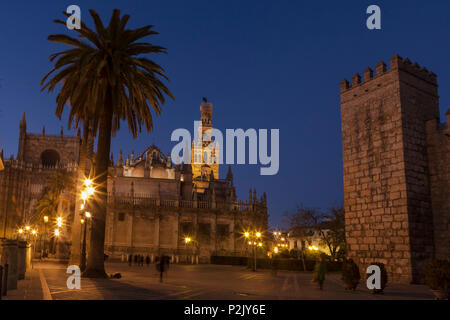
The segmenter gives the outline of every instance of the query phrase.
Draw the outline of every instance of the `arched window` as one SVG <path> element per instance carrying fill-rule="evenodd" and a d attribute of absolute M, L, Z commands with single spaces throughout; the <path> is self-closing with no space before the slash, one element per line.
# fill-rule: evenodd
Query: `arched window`
<path fill-rule="evenodd" d="M 44 167 L 54 167 L 59 163 L 60 159 L 59 153 L 54 150 L 49 149 L 42 152 L 40 159 L 41 157 L 41 162 Z"/>

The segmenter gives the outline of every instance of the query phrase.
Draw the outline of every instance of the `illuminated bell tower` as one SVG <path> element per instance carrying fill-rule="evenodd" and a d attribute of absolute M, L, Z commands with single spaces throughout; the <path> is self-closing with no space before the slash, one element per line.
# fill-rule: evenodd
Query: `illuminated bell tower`
<path fill-rule="evenodd" d="M 193 178 L 201 177 L 202 176 L 210 180 L 212 174 L 215 179 L 219 179 L 219 165 L 218 160 L 219 158 L 217 142 L 211 141 L 211 134 L 204 135 L 207 130 L 213 129 L 212 124 L 212 104 L 205 98 L 203 98 L 203 102 L 200 107 L 201 115 L 201 126 L 198 127 L 198 137 L 197 141 L 193 140 L 192 145 L 192 153 L 191 158 Z"/>

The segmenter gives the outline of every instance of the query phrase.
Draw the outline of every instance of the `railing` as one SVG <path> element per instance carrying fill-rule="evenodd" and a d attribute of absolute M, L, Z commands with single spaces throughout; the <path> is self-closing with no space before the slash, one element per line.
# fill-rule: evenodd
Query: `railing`
<path fill-rule="evenodd" d="M 132 205 L 146 207 L 164 207 L 173 208 L 180 207 L 182 208 L 219 209 L 234 211 L 265 211 L 266 208 L 259 205 L 250 205 L 246 203 L 238 201 L 232 202 L 219 201 L 215 202 L 209 201 L 182 200 L 170 199 L 164 199 L 152 197 L 150 195 L 146 196 L 144 194 L 134 195 L 134 197 L 130 194 L 116 194 L 108 193 L 108 204 L 125 205 Z"/>

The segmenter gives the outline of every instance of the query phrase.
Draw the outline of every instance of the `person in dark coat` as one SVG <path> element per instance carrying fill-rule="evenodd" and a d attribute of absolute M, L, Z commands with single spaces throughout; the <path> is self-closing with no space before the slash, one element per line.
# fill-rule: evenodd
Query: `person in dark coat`
<path fill-rule="evenodd" d="M 138 261 L 138 255 L 134 255 L 134 264 L 137 265 Z"/>
<path fill-rule="evenodd" d="M 325 279 L 326 271 L 327 273 L 325 261 L 323 256 L 320 256 L 317 260 L 317 261 L 314 267 L 314 276 L 313 281 L 318 283 L 319 285 L 319 289 L 322 290 L 323 290 L 323 284 Z"/>
<path fill-rule="evenodd" d="M 169 262 L 170 264 L 169 257 L 167 256 L 161 256 L 159 260 L 158 267 L 160 274 L 160 282 L 163 282 L 163 275 L 165 271 L 166 273 L 169 267 Z"/>
<path fill-rule="evenodd" d="M 128 256 L 128 263 L 130 267 L 132 264 L 132 256 L 130 253 Z"/>
<path fill-rule="evenodd" d="M 140 255 L 140 265 L 143 266 L 144 266 L 144 256 L 142 255 Z"/>
<path fill-rule="evenodd" d="M 147 265 L 147 268 L 150 264 L 150 257 L 147 255 L 145 260 Z"/>

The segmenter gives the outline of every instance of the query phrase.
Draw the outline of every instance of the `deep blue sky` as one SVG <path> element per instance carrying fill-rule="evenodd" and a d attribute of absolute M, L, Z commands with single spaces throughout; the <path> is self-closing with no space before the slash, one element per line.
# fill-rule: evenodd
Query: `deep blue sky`
<path fill-rule="evenodd" d="M 450 87 L 450 51 L 449 30 L 450 1 L 265 1 L 196 1 L 149 0 L 55 1 L 2 1 L 0 8 L 0 148 L 5 149 L 5 157 L 17 152 L 20 117 L 25 110 L 29 132 L 41 132 L 44 124 L 48 133 L 57 134 L 68 119 L 58 120 L 54 115 L 56 94 L 40 93 L 39 81 L 51 67 L 48 56 L 64 47 L 46 41 L 48 34 L 67 32 L 62 26 L 53 23 L 71 3 L 81 6 L 83 22 L 93 26 L 87 9 L 96 9 L 104 20 L 109 19 L 113 7 L 131 15 L 129 26 L 134 27 L 153 24 L 161 34 L 148 40 L 167 48 L 170 54 L 153 58 L 165 68 L 170 79 L 169 86 L 177 99 L 164 105 L 164 114 L 156 119 L 154 133 L 144 133 L 134 141 L 125 125 L 111 144 L 116 160 L 119 150 L 138 153 L 154 142 L 166 153 L 171 150 L 170 133 L 178 127 L 192 130 L 193 120 L 200 119 L 199 106 L 204 95 L 214 104 L 214 125 L 218 128 L 280 128 L 280 170 L 277 176 L 259 176 L 259 166 L 233 166 L 238 196 L 247 200 L 249 186 L 268 193 L 271 226 L 280 225 L 284 211 L 293 209 L 298 204 L 326 208 L 343 200 L 341 129 L 339 103 L 339 82 L 370 66 L 374 69 L 379 60 L 387 61 L 396 52 L 439 74 L 442 116 L 450 104 L 450 95 L 446 89 Z M 382 31 L 370 31 L 365 27 L 366 9 L 371 4 L 380 5 L 382 12 Z M 223 166 L 221 176 L 227 172 Z"/>

